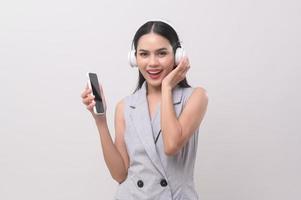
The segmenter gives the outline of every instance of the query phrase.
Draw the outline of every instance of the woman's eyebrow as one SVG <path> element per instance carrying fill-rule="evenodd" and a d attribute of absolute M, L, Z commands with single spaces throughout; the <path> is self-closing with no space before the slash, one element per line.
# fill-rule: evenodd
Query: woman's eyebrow
<path fill-rule="evenodd" d="M 161 48 L 157 50 L 155 51 L 164 51 L 168 49 L 166 48 Z"/>
<path fill-rule="evenodd" d="M 163 51 L 168 49 L 164 47 L 165 48 L 160 48 L 155 51 Z M 139 51 L 148 52 L 148 50 L 142 49 L 137 50 Z"/>

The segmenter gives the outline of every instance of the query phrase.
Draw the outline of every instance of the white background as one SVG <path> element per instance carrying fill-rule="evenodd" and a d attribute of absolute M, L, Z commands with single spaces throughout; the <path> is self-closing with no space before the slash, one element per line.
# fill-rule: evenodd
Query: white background
<path fill-rule="evenodd" d="M 208 110 L 200 130 L 199 145 L 195 174 L 197 190 L 202 200 L 299 200 L 301 196 L 300 190 L 301 180 L 300 91 L 301 53 L 301 2 L 296 0 L 244 0 L 174 1 L 158 0 L 147 1 L 135 0 L 118 1 L 60 0 L 45 1 L 31 0 L 23 1 L 12 0 L 0 2 L 0 90 L 1 94 L 0 115 L 0 200 L 28 199 L 33 200 L 82 200 L 113 199 L 117 185 L 111 177 L 103 159 L 98 133 L 92 118 L 81 102 L 80 94 L 86 83 L 86 71 L 98 72 L 106 96 L 111 134 L 114 138 L 113 116 L 116 103 L 134 90 L 137 79 L 137 69 L 131 69 L 127 62 L 127 56 L 133 36 L 138 27 L 149 19 L 163 19 L 169 21 L 178 32 L 183 44 L 189 55 L 191 66 L 188 76 L 189 83 L 194 86 L 203 86 L 208 91 L 209 99 Z"/>

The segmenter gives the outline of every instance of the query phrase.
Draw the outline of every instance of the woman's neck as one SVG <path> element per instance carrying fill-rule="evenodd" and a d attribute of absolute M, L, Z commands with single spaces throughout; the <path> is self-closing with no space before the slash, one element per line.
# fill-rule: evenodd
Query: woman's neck
<path fill-rule="evenodd" d="M 150 86 L 149 84 L 145 85 L 147 86 L 146 90 L 147 88 L 147 95 L 158 96 L 156 95 L 161 95 L 161 85 L 157 87 Z"/>

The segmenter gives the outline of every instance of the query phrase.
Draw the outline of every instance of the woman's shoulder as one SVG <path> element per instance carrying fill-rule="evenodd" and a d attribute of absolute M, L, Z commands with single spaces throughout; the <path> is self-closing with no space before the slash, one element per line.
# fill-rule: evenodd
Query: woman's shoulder
<path fill-rule="evenodd" d="M 134 99 L 137 95 L 136 93 L 137 92 L 133 93 L 124 97 L 118 101 L 116 105 L 116 109 L 121 110 L 125 110 L 123 109 L 127 106 L 131 106 Z"/>
<path fill-rule="evenodd" d="M 207 90 L 203 87 L 201 86 L 197 86 L 193 88 L 193 93 L 198 93 L 196 94 L 208 96 Z"/>
<path fill-rule="evenodd" d="M 191 101 L 189 100 L 196 101 L 208 102 L 208 94 L 206 89 L 202 86 L 197 86 L 193 87 L 188 87 L 183 89 L 183 94 L 185 98 L 185 101 Z"/>
<path fill-rule="evenodd" d="M 183 92 L 191 95 L 194 94 L 202 96 L 208 96 L 207 90 L 202 86 L 193 86 L 189 87 L 183 88 Z"/>

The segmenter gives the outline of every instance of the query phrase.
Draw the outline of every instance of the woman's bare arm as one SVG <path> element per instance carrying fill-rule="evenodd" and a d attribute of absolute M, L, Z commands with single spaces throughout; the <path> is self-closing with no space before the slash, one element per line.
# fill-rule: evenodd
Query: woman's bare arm
<path fill-rule="evenodd" d="M 105 162 L 108 168 L 113 179 L 120 183 L 126 179 L 129 160 L 124 141 L 124 137 L 125 123 L 123 115 L 123 111 L 124 107 L 122 102 L 118 103 L 115 110 L 115 144 L 113 141 L 108 128 L 106 116 L 106 112 L 104 115 L 95 115 L 93 112 L 93 107 L 95 104 L 91 89 L 90 90 L 87 86 L 81 96 L 83 100 L 83 102 L 94 117 L 99 134 Z M 102 89 L 101 87 L 101 91 L 104 102 L 105 106 L 105 100 Z"/>
<path fill-rule="evenodd" d="M 128 161 L 128 157 L 123 138 L 124 126 L 123 118 L 120 117 L 121 110 L 121 106 L 117 106 L 116 110 L 115 119 L 115 144 L 113 141 L 108 129 L 107 122 L 102 121 L 102 119 L 96 119 L 96 124 L 98 129 L 102 147 L 104 159 L 112 177 L 115 180 L 119 183 L 123 182 L 127 178 Z"/>
<path fill-rule="evenodd" d="M 161 116 L 161 126 L 162 132 L 165 151 L 166 155 L 173 155 L 177 153 L 186 143 L 200 124 L 205 114 L 208 102 L 207 92 L 202 88 L 199 87 L 195 89 L 190 97 L 187 102 L 182 112 L 178 118 L 177 118 L 173 103 L 172 94 L 172 90 L 167 87 L 162 89 Z"/>

